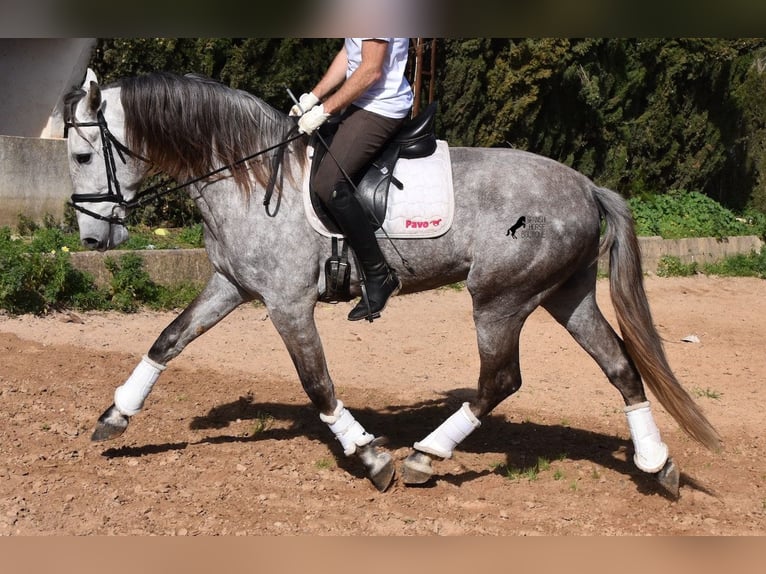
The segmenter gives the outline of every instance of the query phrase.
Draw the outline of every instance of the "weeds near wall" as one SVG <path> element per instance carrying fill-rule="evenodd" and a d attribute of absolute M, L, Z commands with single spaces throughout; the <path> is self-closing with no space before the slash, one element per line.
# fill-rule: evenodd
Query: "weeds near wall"
<path fill-rule="evenodd" d="M 143 259 L 134 253 L 107 258 L 105 263 L 112 276 L 109 286 L 102 288 L 97 287 L 92 276 L 73 267 L 71 263 L 69 243 L 66 234 L 54 228 L 40 228 L 29 241 L 12 234 L 9 227 L 1 227 L 0 235 L 0 308 L 12 314 L 45 314 L 53 311 L 66 309 L 83 310 L 118 310 L 124 312 L 135 312 L 145 305 L 156 310 L 182 308 L 188 305 L 200 291 L 199 287 L 189 283 L 168 287 L 154 283 L 145 270 Z"/>

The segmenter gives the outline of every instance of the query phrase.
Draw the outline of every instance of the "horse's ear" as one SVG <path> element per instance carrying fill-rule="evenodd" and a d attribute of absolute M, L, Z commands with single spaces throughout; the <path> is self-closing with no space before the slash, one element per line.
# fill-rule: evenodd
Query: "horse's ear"
<path fill-rule="evenodd" d="M 82 86 L 83 90 L 87 93 L 87 109 L 91 112 L 96 113 L 101 105 L 102 98 L 101 97 L 101 93 L 96 74 L 90 67 L 87 70 L 85 79 Z"/>
<path fill-rule="evenodd" d="M 88 108 L 91 112 L 95 113 L 99 110 L 102 101 L 100 88 L 97 82 L 91 81 L 89 86 L 87 90 L 87 104 Z"/>
<path fill-rule="evenodd" d="M 82 87 L 86 92 L 89 88 L 89 87 L 92 82 L 98 83 L 98 79 L 95 73 L 91 68 L 87 68 L 86 75 Z"/>

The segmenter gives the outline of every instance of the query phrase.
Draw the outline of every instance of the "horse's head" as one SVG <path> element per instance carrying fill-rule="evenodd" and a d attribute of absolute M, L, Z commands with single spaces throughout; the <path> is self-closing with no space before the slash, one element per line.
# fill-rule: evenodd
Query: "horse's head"
<path fill-rule="evenodd" d="M 114 247 L 125 241 L 128 235 L 124 220 L 127 215 L 130 201 L 134 196 L 146 172 L 146 165 L 123 145 L 125 138 L 124 115 L 120 100 L 120 88 L 116 87 L 101 89 L 94 73 L 89 70 L 82 88 L 68 94 L 65 119 L 68 128 L 67 145 L 70 173 L 74 190 L 71 201 L 77 212 L 77 219 L 82 244 L 89 248 L 104 251 Z"/>

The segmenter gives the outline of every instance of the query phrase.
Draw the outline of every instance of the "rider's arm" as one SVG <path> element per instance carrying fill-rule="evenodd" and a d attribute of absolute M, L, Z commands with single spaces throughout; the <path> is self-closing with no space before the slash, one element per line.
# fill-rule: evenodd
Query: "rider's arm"
<path fill-rule="evenodd" d="M 328 94 L 332 92 L 337 87 L 345 80 L 348 62 L 346 50 L 344 45 L 337 54 L 322 78 L 311 91 L 320 101 Z"/>
<path fill-rule="evenodd" d="M 359 97 L 371 86 L 381 78 L 387 47 L 387 42 L 382 40 L 363 40 L 362 45 L 362 52 L 361 63 L 336 92 L 332 93 L 323 103 L 325 113 L 334 114 L 346 107 Z M 321 99 L 343 80 L 347 64 L 347 58 L 344 46 L 333 61 L 325 75 L 312 92 Z M 342 76 L 339 81 L 338 78 L 342 71 Z"/>

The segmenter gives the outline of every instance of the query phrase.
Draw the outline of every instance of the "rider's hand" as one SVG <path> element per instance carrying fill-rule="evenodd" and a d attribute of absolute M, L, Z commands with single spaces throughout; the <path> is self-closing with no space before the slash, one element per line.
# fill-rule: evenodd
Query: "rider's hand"
<path fill-rule="evenodd" d="M 324 108 L 322 104 L 319 104 L 301 116 L 298 122 L 299 131 L 308 135 L 312 133 L 324 123 L 325 123 L 330 116 L 324 112 Z"/>
<path fill-rule="evenodd" d="M 319 99 L 311 92 L 301 94 L 298 104 L 293 105 L 289 112 L 289 116 L 301 116 L 310 110 L 319 103 Z"/>

